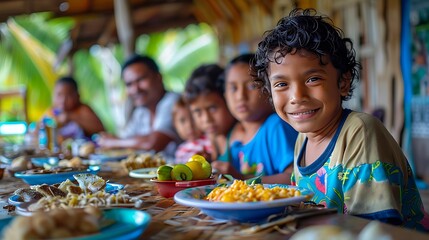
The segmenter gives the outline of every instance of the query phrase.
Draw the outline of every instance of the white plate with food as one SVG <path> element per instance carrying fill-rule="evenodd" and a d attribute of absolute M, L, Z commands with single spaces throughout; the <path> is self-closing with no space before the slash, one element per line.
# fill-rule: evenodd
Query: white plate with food
<path fill-rule="evenodd" d="M 19 205 L 26 202 L 33 202 L 43 197 L 43 195 L 35 193 L 35 191 L 30 191 L 26 193 L 23 193 L 29 195 L 27 194 L 37 195 L 36 197 L 36 199 L 30 199 L 31 196 L 22 196 L 15 194 L 11 195 L 8 199 L 8 203 L 12 205 L 18 206 Z M 103 190 L 107 193 L 115 194 L 116 193 L 120 190 L 123 190 L 125 185 L 112 183 L 107 183 L 105 189 Z M 38 195 L 39 197 L 38 199 L 37 197 Z"/>
<path fill-rule="evenodd" d="M 159 168 L 143 168 L 139 169 L 133 170 L 129 172 L 129 176 L 134 178 L 138 178 L 151 179 L 156 177 L 157 175 L 157 169 Z"/>
<path fill-rule="evenodd" d="M 265 220 L 271 215 L 275 214 L 279 214 L 285 211 L 287 206 L 309 200 L 314 194 L 314 193 L 307 189 L 299 188 L 290 185 L 278 184 L 263 184 L 264 188 L 269 188 L 269 189 L 277 187 L 289 189 L 296 189 L 300 191 L 300 195 L 290 197 L 264 201 L 242 202 L 228 202 L 212 201 L 206 200 L 207 196 L 216 188 L 216 185 L 211 185 L 191 188 L 183 190 L 175 194 L 174 199 L 176 203 L 187 206 L 199 208 L 204 213 L 216 219 L 231 220 L 242 222 L 257 222 Z"/>

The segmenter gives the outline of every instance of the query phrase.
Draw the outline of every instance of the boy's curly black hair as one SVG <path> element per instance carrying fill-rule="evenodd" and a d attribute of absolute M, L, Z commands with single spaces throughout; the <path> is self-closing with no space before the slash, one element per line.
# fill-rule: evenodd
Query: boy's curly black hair
<path fill-rule="evenodd" d="M 281 19 L 275 28 L 266 32 L 263 40 L 258 44 L 258 48 L 255 55 L 255 60 L 252 65 L 252 74 L 255 78 L 256 83 L 261 86 L 264 86 L 267 91 L 270 92 L 270 85 L 268 76 L 269 64 L 278 60 L 288 54 L 293 54 L 300 50 L 306 50 L 315 54 L 319 57 L 320 64 L 327 64 L 322 57 L 328 56 L 333 65 L 339 72 L 341 77 L 345 74 L 350 74 L 351 86 L 348 95 L 342 98 L 342 100 L 349 100 L 352 95 L 354 87 L 353 81 L 358 79 L 359 72 L 361 65 L 356 59 L 356 54 L 351 39 L 347 38 L 343 38 L 343 34 L 342 30 L 334 26 L 331 19 L 326 16 L 317 16 L 316 10 L 312 9 L 295 9 L 288 16 Z"/>

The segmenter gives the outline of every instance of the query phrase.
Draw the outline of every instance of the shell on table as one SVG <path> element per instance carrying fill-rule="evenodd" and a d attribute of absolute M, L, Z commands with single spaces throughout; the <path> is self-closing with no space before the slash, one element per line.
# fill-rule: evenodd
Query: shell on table
<path fill-rule="evenodd" d="M 102 178 L 94 174 L 88 173 L 83 173 L 79 174 L 72 175 L 77 181 L 79 185 L 79 187 L 86 193 L 89 189 L 89 191 L 94 193 L 101 190 L 105 188 L 107 182 Z"/>

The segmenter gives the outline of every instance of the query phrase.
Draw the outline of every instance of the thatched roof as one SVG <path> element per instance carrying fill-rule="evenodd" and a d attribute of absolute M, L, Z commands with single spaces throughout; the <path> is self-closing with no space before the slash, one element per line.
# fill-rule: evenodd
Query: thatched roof
<path fill-rule="evenodd" d="M 105 45 L 111 42 L 118 42 L 118 36 L 116 26 L 114 4 L 114 0 L 39 0 L 35 1 L 31 0 L 2 0 L 0 3 L 0 21 L 4 22 L 11 16 L 48 11 L 53 13 L 55 17 L 70 16 L 76 20 L 76 24 L 72 31 L 73 49 L 87 48 L 95 44 Z M 130 5 L 132 24 L 135 36 L 145 33 L 161 31 L 171 28 L 183 27 L 199 21 L 195 16 L 192 0 L 170 0 L 166 1 L 152 0 L 130 0 Z"/>

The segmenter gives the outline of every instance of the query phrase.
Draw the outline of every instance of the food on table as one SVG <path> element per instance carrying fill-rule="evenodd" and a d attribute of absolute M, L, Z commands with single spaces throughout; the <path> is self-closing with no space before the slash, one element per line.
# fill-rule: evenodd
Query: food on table
<path fill-rule="evenodd" d="M 80 167 L 84 167 L 84 165 L 80 157 L 74 157 L 69 160 L 67 159 L 60 160 L 58 163 L 58 166 L 63 167 L 76 168 Z"/>
<path fill-rule="evenodd" d="M 77 181 L 80 187 L 86 194 L 87 190 L 88 190 L 93 193 L 98 191 L 104 189 L 106 185 L 106 181 L 100 177 L 94 174 L 87 173 L 83 173 L 79 174 L 72 175 Z"/>
<path fill-rule="evenodd" d="M 23 172 L 20 173 L 23 174 L 28 175 L 43 174 L 49 174 L 62 173 L 66 172 L 79 171 L 86 170 L 86 168 L 81 168 L 63 167 L 53 167 L 49 169 L 43 168 L 38 168 L 27 170 Z"/>
<path fill-rule="evenodd" d="M 59 208 L 66 208 L 83 207 L 91 205 L 94 206 L 111 206 L 121 204 L 127 204 L 134 205 L 138 204 L 137 199 L 133 199 L 122 190 L 120 190 L 116 193 L 109 193 L 105 192 L 106 181 L 103 179 L 95 175 L 91 176 L 84 174 L 76 174 L 73 176 L 82 182 L 82 188 L 69 180 L 64 181 L 59 184 L 49 185 L 45 184 L 32 186 L 28 189 L 19 189 L 14 192 L 18 197 L 18 201 L 29 202 L 35 202 L 28 207 L 28 211 L 49 210 Z M 99 188 L 102 184 L 105 187 Z"/>
<path fill-rule="evenodd" d="M 172 168 L 171 173 L 172 180 L 181 181 L 189 181 L 193 179 L 193 173 L 192 171 L 187 165 L 183 164 L 177 164 Z"/>
<path fill-rule="evenodd" d="M 229 186 L 220 186 L 215 188 L 207 195 L 206 199 L 210 201 L 225 202 L 248 202 L 265 201 L 269 201 L 277 199 L 294 197 L 302 195 L 298 189 L 292 188 L 284 188 L 277 186 L 270 188 L 265 188 L 263 184 L 259 184 L 247 185 L 244 181 L 238 180 L 234 180 L 233 184 Z"/>
<path fill-rule="evenodd" d="M 15 191 L 14 194 L 18 196 L 18 201 L 25 202 L 30 202 L 41 199 L 44 195 L 36 190 L 37 189 L 33 189 L 29 188 L 30 189 L 24 188 L 20 188 Z"/>
<path fill-rule="evenodd" d="M 35 203 L 28 206 L 28 211 L 32 212 L 41 211 L 48 211 L 53 209 L 62 208 L 80 208 L 88 206 L 96 206 L 100 207 L 107 206 L 123 205 L 124 204 L 132 206 L 137 206 L 138 202 L 134 199 L 120 190 L 114 194 L 103 191 L 99 191 L 95 193 L 87 193 L 75 194 L 69 192 L 66 197 L 61 197 L 57 196 L 53 197 L 45 197 L 40 199 Z"/>
<path fill-rule="evenodd" d="M 195 154 L 189 160 L 186 164 L 187 166 L 191 168 L 193 175 L 193 179 L 191 180 L 200 180 L 209 178 L 211 176 L 212 170 L 211 164 L 201 155 Z"/>
<path fill-rule="evenodd" d="M 124 149 L 104 149 L 100 148 L 95 150 L 96 154 L 100 154 L 107 157 L 120 157 L 132 155 L 135 153 L 135 150 L 126 148 Z"/>
<path fill-rule="evenodd" d="M 13 194 L 18 196 L 18 201 L 29 202 L 33 202 L 38 200 L 44 197 L 66 197 L 68 193 L 79 194 L 83 192 L 83 191 L 80 187 L 75 185 L 74 183 L 67 179 L 67 180 L 58 185 L 50 185 L 46 184 L 29 186 L 31 188 L 21 188 L 16 190 Z"/>
<path fill-rule="evenodd" d="M 202 180 L 211 178 L 212 169 L 210 164 L 202 155 L 195 154 L 190 158 L 186 164 L 177 164 L 173 166 L 169 166 L 165 165 L 158 167 L 157 172 L 157 179 L 160 181 L 167 181 L 172 180 L 177 181 L 181 181 Z"/>
<path fill-rule="evenodd" d="M 12 160 L 11 164 L 9 168 L 10 170 L 14 172 L 26 170 L 30 168 L 31 168 L 31 164 L 27 159 L 25 156 L 20 156 Z"/>
<path fill-rule="evenodd" d="M 152 168 L 161 166 L 166 164 L 165 160 L 161 154 L 156 154 L 154 155 L 150 153 L 145 153 L 141 154 L 137 154 L 139 155 L 133 154 L 129 155 L 127 158 L 121 161 L 122 165 L 129 171 L 142 168 Z"/>
<path fill-rule="evenodd" d="M 162 165 L 164 166 L 160 166 L 157 170 L 157 179 L 161 181 L 167 181 L 172 180 L 171 173 L 173 167 L 166 165 Z"/>
<path fill-rule="evenodd" d="M 80 194 L 83 192 L 82 188 L 79 188 L 81 187 L 75 185 L 73 182 L 68 179 L 64 181 L 57 187 L 60 189 L 60 190 L 67 193 Z"/>
<path fill-rule="evenodd" d="M 36 191 L 40 193 L 45 197 L 52 197 L 56 196 L 65 197 L 67 194 L 58 188 L 53 186 L 50 186 L 46 184 L 44 184 L 40 185 L 32 186 Z"/>
<path fill-rule="evenodd" d="M 93 142 L 89 141 L 87 142 L 86 142 L 80 146 L 78 151 L 78 155 L 86 158 L 87 157 L 95 152 L 95 144 Z"/>
<path fill-rule="evenodd" d="M 36 213 L 29 217 L 17 216 L 5 230 L 3 237 L 5 239 L 13 239 L 17 240 L 22 239 L 40 239 L 65 238 L 82 236 L 90 234 L 94 234 L 100 231 L 100 224 L 102 216 L 102 212 L 98 209 L 94 207 L 88 207 L 84 209 L 76 210 L 56 209 L 47 213 Z"/>

